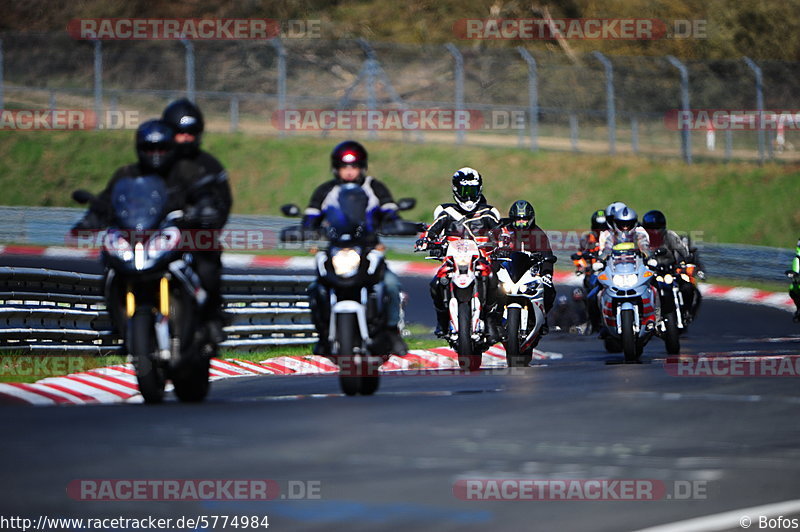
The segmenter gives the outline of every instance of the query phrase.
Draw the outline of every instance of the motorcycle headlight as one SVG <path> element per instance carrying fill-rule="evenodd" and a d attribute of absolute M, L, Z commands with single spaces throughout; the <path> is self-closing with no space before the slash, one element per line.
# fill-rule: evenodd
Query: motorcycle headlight
<path fill-rule="evenodd" d="M 672 284 L 674 280 L 674 278 L 671 274 L 668 274 L 664 275 L 664 282 L 667 284 Z"/>
<path fill-rule="evenodd" d="M 336 275 L 346 277 L 351 277 L 357 272 L 361 259 L 359 253 L 349 247 L 338 251 L 332 256 L 332 265 Z"/>
<path fill-rule="evenodd" d="M 104 246 L 108 251 L 123 261 L 128 262 L 133 259 L 133 250 L 129 242 L 122 233 L 115 231 L 108 231 L 105 236 Z"/>
<path fill-rule="evenodd" d="M 147 242 L 145 249 L 148 259 L 153 259 L 176 248 L 179 242 L 179 231 L 174 228 L 169 228 L 162 231 L 159 231 L 152 236 Z"/>
<path fill-rule="evenodd" d="M 515 284 L 511 282 L 504 282 L 500 284 L 502 289 L 505 293 L 510 293 L 514 290 Z"/>
<path fill-rule="evenodd" d="M 613 284 L 622 288 L 631 288 L 635 286 L 637 281 L 637 274 L 615 274 L 612 279 Z"/>
<path fill-rule="evenodd" d="M 686 283 L 691 282 L 690 278 L 687 274 L 683 273 L 681 273 L 681 277 Z"/>

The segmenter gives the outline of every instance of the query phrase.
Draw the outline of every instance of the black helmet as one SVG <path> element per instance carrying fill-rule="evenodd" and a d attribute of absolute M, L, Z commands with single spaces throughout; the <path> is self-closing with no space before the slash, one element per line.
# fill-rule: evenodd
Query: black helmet
<path fill-rule="evenodd" d="M 176 157 L 176 146 L 174 138 L 175 133 L 173 129 L 162 120 L 150 120 L 141 124 L 136 131 L 136 151 L 140 166 L 146 171 L 153 171 L 163 175 L 169 171 Z"/>
<path fill-rule="evenodd" d="M 482 197 L 482 177 L 478 171 L 469 167 L 465 167 L 456 171 L 452 177 L 452 188 L 455 201 L 461 208 L 469 212 L 476 209 Z"/>
<path fill-rule="evenodd" d="M 511 207 L 508 214 L 511 224 L 514 229 L 531 229 L 535 223 L 535 211 L 533 206 L 528 201 L 522 200 L 517 200 Z"/>
<path fill-rule="evenodd" d="M 171 103 L 166 107 L 162 115 L 162 120 L 171 126 L 176 134 L 189 134 L 195 137 L 194 141 L 179 143 L 176 145 L 183 156 L 190 156 L 196 153 L 199 149 L 201 141 L 201 137 L 204 130 L 204 121 L 203 116 L 199 108 L 192 102 L 186 98 L 182 98 Z"/>
<path fill-rule="evenodd" d="M 362 169 L 366 169 L 368 164 L 368 155 L 366 149 L 358 142 L 349 140 L 341 143 L 336 146 L 331 153 L 331 167 L 334 171 L 345 166 L 354 166 Z"/>
<path fill-rule="evenodd" d="M 650 210 L 642 217 L 642 226 L 648 230 L 665 230 L 667 226 L 666 216 L 660 210 Z"/>
<path fill-rule="evenodd" d="M 604 210 L 597 210 L 592 214 L 591 219 L 591 231 L 602 231 L 608 228 L 607 223 L 606 215 Z"/>

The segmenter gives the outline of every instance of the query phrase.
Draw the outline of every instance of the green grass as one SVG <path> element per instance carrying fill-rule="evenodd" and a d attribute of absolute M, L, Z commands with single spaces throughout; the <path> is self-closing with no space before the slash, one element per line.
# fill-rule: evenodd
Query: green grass
<path fill-rule="evenodd" d="M 741 162 L 726 163 L 702 162 L 687 167 L 679 160 L 530 151 L 514 148 L 459 146 L 376 141 L 366 143 L 370 153 L 370 171 L 388 184 L 395 195 L 417 197 L 418 207 L 406 214 L 406 218 L 430 221 L 434 206 L 450 199 L 450 176 L 459 166 L 474 166 L 484 175 L 486 198 L 504 212 L 515 199 L 526 198 L 535 205 L 540 226 L 555 230 L 584 230 L 591 212 L 616 200 L 625 201 L 641 214 L 656 207 L 667 214 L 671 227 L 683 231 L 695 231 L 702 241 L 755 244 L 783 247 L 796 242 L 800 216 L 794 199 L 800 195 L 800 166 L 773 162 L 762 166 Z M 6 205 L 74 206 L 69 196 L 74 187 L 100 191 L 116 167 L 134 160 L 131 132 L 24 132 L 0 131 L 0 181 Z M 311 137 L 279 138 L 238 134 L 208 134 L 205 147 L 219 158 L 229 170 L 235 198 L 234 213 L 278 215 L 282 203 L 305 203 L 316 185 L 329 178 L 328 154 L 335 141 Z"/>

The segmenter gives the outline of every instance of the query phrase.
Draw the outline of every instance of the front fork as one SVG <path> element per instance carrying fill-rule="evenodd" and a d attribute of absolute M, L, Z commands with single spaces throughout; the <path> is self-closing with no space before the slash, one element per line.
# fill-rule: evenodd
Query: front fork
<path fill-rule="evenodd" d="M 172 358 L 173 354 L 170 338 L 171 338 L 169 321 L 170 315 L 170 283 L 169 274 L 166 274 L 159 279 L 158 286 L 158 294 L 157 309 L 154 313 L 154 326 L 156 342 L 156 358 L 163 361 L 168 361 Z M 129 282 L 126 287 L 125 296 L 125 307 L 127 320 L 130 320 L 136 311 L 137 302 L 133 288 Z"/>

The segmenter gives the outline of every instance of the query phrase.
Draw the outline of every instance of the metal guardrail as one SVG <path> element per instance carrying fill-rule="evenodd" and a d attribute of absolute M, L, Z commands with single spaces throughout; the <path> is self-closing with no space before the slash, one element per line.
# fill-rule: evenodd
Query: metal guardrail
<path fill-rule="evenodd" d="M 102 276 L 38 268 L 0 267 L 0 351 L 13 351 L 43 353 L 58 352 L 74 352 L 110 355 L 120 349 L 121 342 L 119 335 L 113 332 L 102 294 Z M 225 328 L 228 338 L 221 346 L 229 349 L 256 350 L 265 346 L 311 344 L 316 338 L 305 291 L 313 276 L 287 275 L 223 275 L 223 298 L 230 325 Z"/>
<path fill-rule="evenodd" d="M 785 282 L 783 273 L 791 264 L 794 254 L 793 249 L 733 244 L 717 244 L 696 242 L 699 248 L 700 257 L 709 276 L 749 280 Z M 84 209 L 35 207 L 16 207 L 0 206 L 0 242 L 11 242 L 36 245 L 64 245 L 67 231 L 84 213 Z M 257 230 L 276 235 L 274 239 L 265 239 L 277 244 L 277 236 L 282 228 L 293 223 L 291 219 L 274 216 L 234 215 L 229 220 L 226 229 L 243 230 Z M 389 237 L 381 239 L 390 250 L 411 252 L 415 237 Z M 559 265 L 569 265 L 573 250 L 557 250 L 556 254 L 559 258 Z"/>

